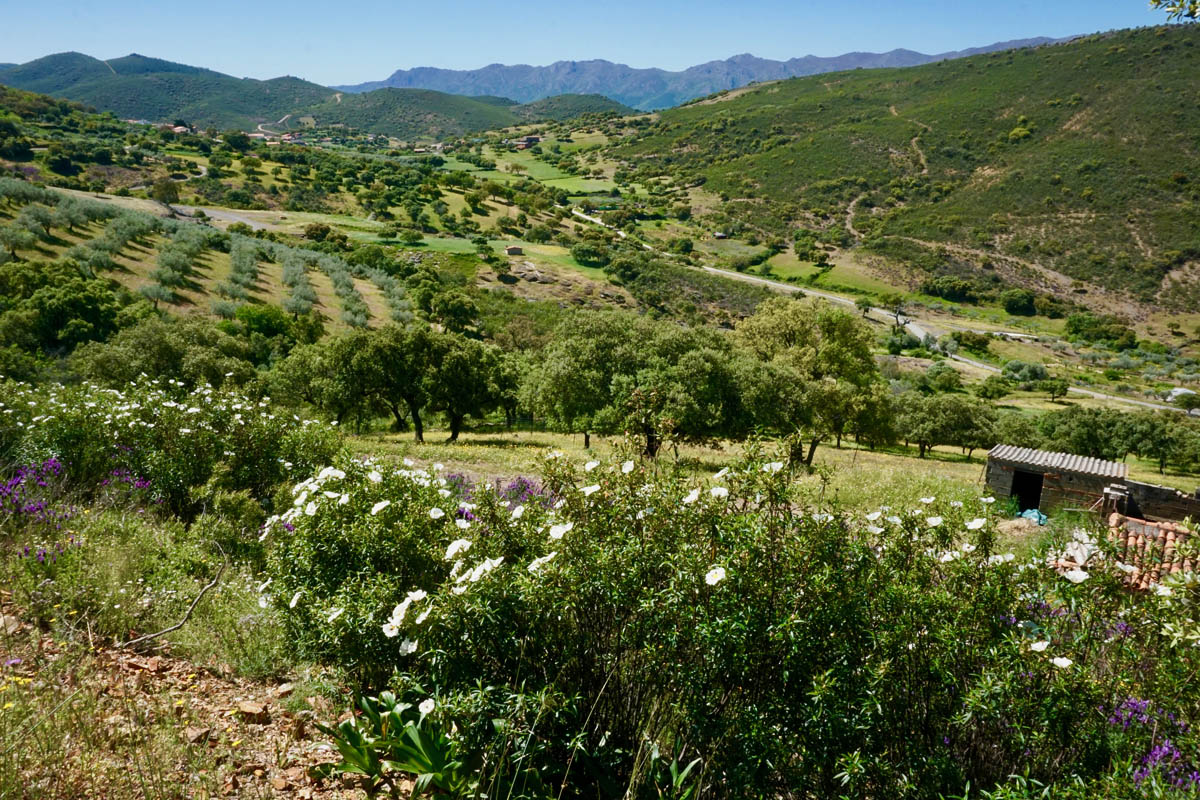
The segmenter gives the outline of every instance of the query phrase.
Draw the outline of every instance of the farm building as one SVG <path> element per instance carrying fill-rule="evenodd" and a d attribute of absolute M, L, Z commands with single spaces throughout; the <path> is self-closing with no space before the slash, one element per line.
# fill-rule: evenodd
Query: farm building
<path fill-rule="evenodd" d="M 516 256 L 523 255 L 523 248 L 519 246 L 515 245 L 505 246 L 505 254 L 509 256 Z"/>
<path fill-rule="evenodd" d="M 996 497 L 1015 497 L 1020 510 L 1068 508 L 1118 511 L 1127 516 L 1145 519 L 1182 519 L 1188 516 L 1200 516 L 1200 489 L 1192 496 L 1175 489 L 1129 480 L 1127 464 L 1070 454 L 1044 451 L 998 444 L 988 454 L 985 482 Z"/>
<path fill-rule="evenodd" d="M 1067 505 L 1087 508 L 1103 499 L 1106 487 L 1115 484 L 1123 484 L 1128 475 L 1128 466 L 1122 463 L 998 444 L 989 452 L 986 471 L 986 484 L 999 497 L 1016 497 L 1020 510 L 1052 508 Z"/>

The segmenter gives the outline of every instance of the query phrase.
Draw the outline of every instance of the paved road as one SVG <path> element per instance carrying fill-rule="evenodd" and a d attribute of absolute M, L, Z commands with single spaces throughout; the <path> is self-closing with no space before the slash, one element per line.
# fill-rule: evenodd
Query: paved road
<path fill-rule="evenodd" d="M 703 270 L 736 280 L 761 285 L 776 291 L 813 296 L 854 308 L 856 303 L 848 298 L 823 291 L 800 287 L 760 277 L 711 267 L 703 266 Z M 1112 395 L 1080 387 L 1072 386 L 1067 389 L 1070 393 L 1149 409 L 1181 412 L 1179 408 L 1159 403 Z M 994 374 L 1000 374 L 1001 368 L 961 355 L 955 354 L 948 357 L 954 360 Z M 903 318 L 905 330 L 922 341 L 930 332 L 920 324 L 910 318 Z M 881 308 L 873 307 L 867 312 L 870 317 L 883 321 L 893 321 L 894 317 L 890 312 Z"/>

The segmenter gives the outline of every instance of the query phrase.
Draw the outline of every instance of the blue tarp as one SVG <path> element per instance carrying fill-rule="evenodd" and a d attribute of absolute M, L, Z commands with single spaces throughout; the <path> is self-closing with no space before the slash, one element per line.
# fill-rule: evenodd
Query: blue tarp
<path fill-rule="evenodd" d="M 1019 514 L 1019 517 L 1025 518 L 1035 522 L 1040 526 L 1044 526 L 1047 521 L 1047 517 L 1037 509 L 1030 509 Z"/>

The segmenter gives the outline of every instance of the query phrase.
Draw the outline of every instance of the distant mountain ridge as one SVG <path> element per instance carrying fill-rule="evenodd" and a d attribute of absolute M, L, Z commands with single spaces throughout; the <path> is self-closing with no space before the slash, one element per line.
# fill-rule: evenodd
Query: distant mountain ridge
<path fill-rule="evenodd" d="M 759 58 L 748 53 L 704 63 L 680 71 L 635 68 L 605 60 L 561 61 L 545 66 L 492 64 L 476 70 L 452 70 L 429 67 L 398 70 L 385 80 L 333 87 L 345 92 L 363 92 L 383 88 L 421 88 L 468 96 L 487 95 L 509 97 L 523 104 L 560 94 L 600 94 L 642 111 L 670 107 L 720 91 L 739 88 L 750 83 L 862 68 L 906 67 L 998 51 L 1051 44 L 1065 40 L 1037 37 L 996 43 L 987 46 L 932 55 L 899 48 L 885 53 L 854 52 L 832 57 L 807 56 L 781 61 Z"/>
<path fill-rule="evenodd" d="M 46 56 L 24 64 L 0 66 L 0 84 L 77 101 L 125 118 L 165 122 L 181 119 L 203 127 L 254 129 L 262 124 L 298 126 L 300 117 L 311 117 L 319 125 L 343 124 L 371 132 L 408 139 L 428 137 L 437 138 L 543 120 L 563 120 L 585 114 L 632 113 L 633 109 L 598 94 L 569 94 L 526 104 L 504 97 L 468 97 L 430 90 L 393 88 L 349 95 L 291 76 L 262 80 L 232 77 L 215 71 L 135 54 L 105 61 L 75 51 Z"/>

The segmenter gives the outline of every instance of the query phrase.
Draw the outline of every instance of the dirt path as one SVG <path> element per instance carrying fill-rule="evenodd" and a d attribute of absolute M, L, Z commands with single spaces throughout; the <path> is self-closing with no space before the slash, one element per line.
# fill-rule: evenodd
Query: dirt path
<path fill-rule="evenodd" d="M 854 227 L 853 220 L 855 210 L 860 201 L 868 196 L 866 192 L 856 197 L 852 200 L 847 209 L 845 222 L 847 231 L 857 240 L 862 238 L 862 234 Z"/>
<path fill-rule="evenodd" d="M 916 134 L 909 143 L 915 152 L 918 160 L 921 166 L 920 175 L 928 175 L 928 166 L 926 157 L 924 152 L 921 148 L 919 142 L 921 134 Z M 918 126 L 922 128 L 925 133 L 934 130 L 927 124 L 911 118 L 905 117 L 901 117 L 895 105 L 890 105 L 889 110 L 892 115 Z"/>

